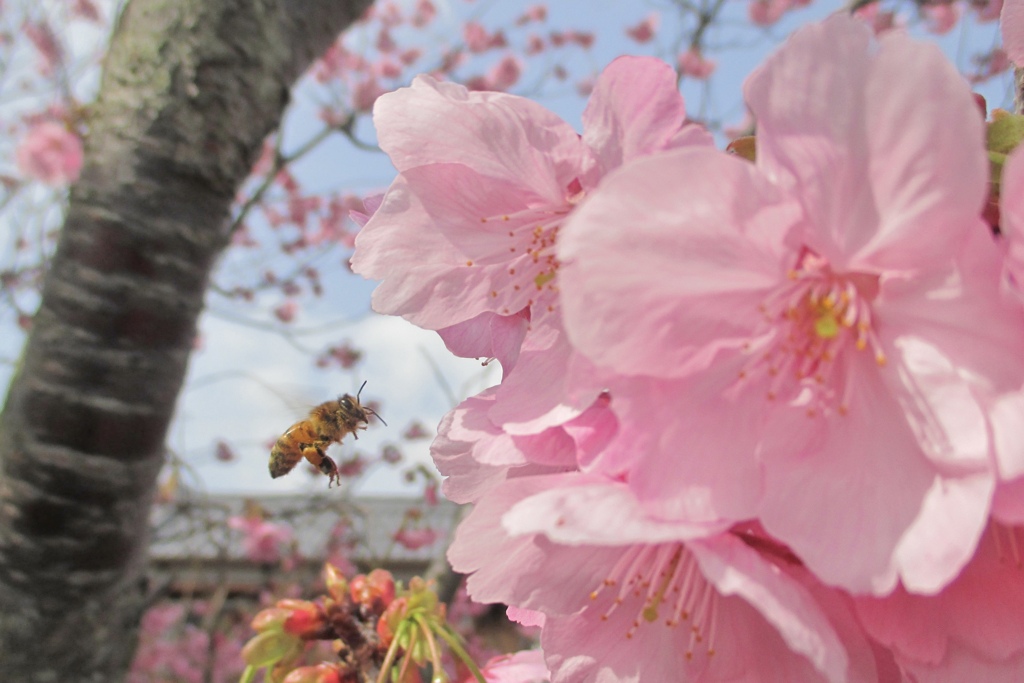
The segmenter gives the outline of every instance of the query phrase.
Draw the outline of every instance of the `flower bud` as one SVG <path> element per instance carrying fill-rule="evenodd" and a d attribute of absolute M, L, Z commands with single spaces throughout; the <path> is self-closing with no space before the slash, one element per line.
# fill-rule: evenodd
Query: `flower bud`
<path fill-rule="evenodd" d="M 280 600 L 277 605 L 288 610 L 289 614 L 283 625 L 283 630 L 287 633 L 300 637 L 310 637 L 321 631 L 325 623 L 325 615 L 320 606 L 312 602 L 300 600 Z"/>
<path fill-rule="evenodd" d="M 300 667 L 292 671 L 284 678 L 283 683 L 341 683 L 341 677 L 336 666 L 328 663 L 324 663 L 314 666 L 306 666 Z"/>
<path fill-rule="evenodd" d="M 324 567 L 324 579 L 328 592 L 333 599 L 339 602 L 343 600 L 349 589 L 348 582 L 341 570 L 328 562 Z"/>
<path fill-rule="evenodd" d="M 400 623 L 407 616 L 408 610 L 408 599 L 404 597 L 393 600 L 378 621 L 376 630 L 383 646 L 389 646 L 393 639 Z"/>
<path fill-rule="evenodd" d="M 388 571 L 381 569 L 376 569 L 365 575 L 358 575 L 350 582 L 350 593 L 352 600 L 366 607 L 372 607 L 375 601 L 380 601 L 385 607 L 393 601 L 395 596 L 395 585 L 393 577 Z"/>
<path fill-rule="evenodd" d="M 264 609 L 257 613 L 251 622 L 251 628 L 257 632 L 261 632 L 273 630 L 277 631 L 281 630 L 285 621 L 291 613 L 290 610 L 275 607 Z"/>

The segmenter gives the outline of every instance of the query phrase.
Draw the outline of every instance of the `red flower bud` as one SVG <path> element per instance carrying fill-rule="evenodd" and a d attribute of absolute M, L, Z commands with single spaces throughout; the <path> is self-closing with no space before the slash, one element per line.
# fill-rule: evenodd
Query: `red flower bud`
<path fill-rule="evenodd" d="M 381 569 L 376 569 L 365 575 L 358 575 L 350 582 L 350 593 L 352 600 L 366 607 L 372 607 L 376 601 L 380 601 L 385 607 L 393 601 L 395 596 L 395 585 L 393 577 L 388 571 Z"/>
<path fill-rule="evenodd" d="M 324 663 L 314 666 L 306 666 L 300 667 L 292 671 L 284 678 L 283 683 L 341 683 L 342 679 L 336 666 L 328 663 Z"/>
<path fill-rule="evenodd" d="M 312 636 L 321 630 L 325 622 L 325 614 L 318 604 L 308 601 L 287 599 L 277 602 L 278 607 L 288 610 L 289 614 L 283 624 L 283 630 L 287 633 L 301 637 L 307 637 Z"/>

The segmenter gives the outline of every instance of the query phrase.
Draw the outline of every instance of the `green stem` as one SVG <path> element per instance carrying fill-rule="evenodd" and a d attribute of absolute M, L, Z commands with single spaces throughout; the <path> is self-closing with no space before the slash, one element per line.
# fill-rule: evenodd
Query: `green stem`
<path fill-rule="evenodd" d="M 464 663 L 479 683 L 486 683 L 484 676 L 476 664 L 462 646 L 457 635 L 453 633 L 446 627 L 442 627 L 437 633 L 449 646 L 454 654 Z"/>
<path fill-rule="evenodd" d="M 385 675 L 387 676 L 395 660 L 399 646 L 399 639 L 403 630 L 401 624 L 395 634 L 387 651 L 385 659 L 381 666 L 380 672 L 375 683 L 386 683 Z"/>
<path fill-rule="evenodd" d="M 253 680 L 257 671 L 255 667 L 251 665 L 247 665 L 240 679 L 239 683 L 251 683 Z"/>
<path fill-rule="evenodd" d="M 419 626 L 428 644 L 431 656 L 431 661 L 434 671 L 432 683 L 437 680 L 439 671 L 443 676 L 443 668 L 441 660 L 441 655 L 429 624 L 423 616 L 416 614 L 413 618 Z"/>
<path fill-rule="evenodd" d="M 419 629 L 412 629 L 409 639 L 408 645 L 406 649 L 406 654 L 397 678 L 398 683 L 402 683 L 404 681 L 410 665 L 413 661 L 414 649 L 417 643 L 419 633 Z"/>

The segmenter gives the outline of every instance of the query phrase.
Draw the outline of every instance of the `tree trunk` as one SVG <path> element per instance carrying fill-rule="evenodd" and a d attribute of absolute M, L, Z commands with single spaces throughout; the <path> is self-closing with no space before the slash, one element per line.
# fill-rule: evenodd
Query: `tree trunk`
<path fill-rule="evenodd" d="M 147 518 L 164 452 L 165 435 L 184 376 L 211 267 L 229 239 L 225 229 L 231 202 L 270 132 L 278 126 L 293 81 L 372 0 L 130 0 L 120 18 L 107 55 L 99 97 L 89 117 L 84 170 L 73 189 L 62 235 L 43 287 L 42 301 L 0 419 L 0 679 L 11 683 L 122 680 L 133 655 L 142 601 Z"/>

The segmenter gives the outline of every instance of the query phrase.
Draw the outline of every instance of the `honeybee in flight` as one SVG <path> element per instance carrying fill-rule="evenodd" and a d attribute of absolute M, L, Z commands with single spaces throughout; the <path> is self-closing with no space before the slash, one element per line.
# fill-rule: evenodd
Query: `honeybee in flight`
<path fill-rule="evenodd" d="M 359 397 L 366 382 L 364 381 L 355 397 L 345 394 L 337 399 L 325 402 L 312 409 L 307 418 L 292 425 L 277 441 L 271 450 L 269 468 L 272 477 L 277 478 L 290 472 L 303 457 L 329 477 L 329 487 L 336 482 L 340 484 L 340 476 L 337 465 L 325 452 L 331 443 L 340 443 L 346 435 L 351 434 L 356 439 L 358 430 L 366 429 L 370 415 L 377 417 L 382 423 L 387 424 L 374 410 L 360 404 Z"/>

